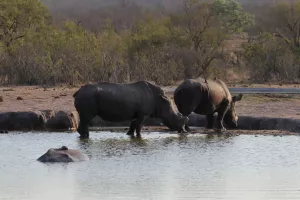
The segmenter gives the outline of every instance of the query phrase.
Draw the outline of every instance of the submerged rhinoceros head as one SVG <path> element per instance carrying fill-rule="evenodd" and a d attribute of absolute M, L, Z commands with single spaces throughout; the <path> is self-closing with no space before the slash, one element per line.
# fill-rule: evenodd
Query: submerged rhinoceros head
<path fill-rule="evenodd" d="M 243 95 L 241 94 L 237 95 L 239 96 L 234 96 L 233 95 L 232 100 L 233 101 L 229 102 L 229 108 L 227 112 L 224 117 L 224 121 L 229 128 L 237 128 L 238 124 L 238 116 L 235 110 L 235 102 L 240 101 L 242 99 Z"/>
<path fill-rule="evenodd" d="M 38 161 L 43 162 L 72 162 L 77 161 L 88 160 L 88 157 L 77 150 L 72 149 L 68 149 L 66 146 L 62 146 L 62 147 L 57 149 L 53 148 L 49 149 L 47 152 L 37 159 Z"/>
<path fill-rule="evenodd" d="M 182 116 L 182 114 L 177 112 L 175 112 L 175 110 L 170 100 L 167 96 L 163 95 L 160 95 L 159 98 L 160 98 L 159 101 L 159 115 L 162 119 L 163 123 L 169 128 L 172 130 L 177 130 L 175 131 L 181 132 L 185 131 L 184 127 L 188 122 L 189 118 L 185 116 Z"/>

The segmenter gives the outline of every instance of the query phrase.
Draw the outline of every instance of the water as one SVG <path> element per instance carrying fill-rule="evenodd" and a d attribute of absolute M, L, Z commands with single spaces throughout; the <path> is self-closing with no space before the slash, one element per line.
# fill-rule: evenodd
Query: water
<path fill-rule="evenodd" d="M 236 200 L 300 199 L 300 138 L 296 136 L 283 136 L 285 137 L 243 135 L 230 137 L 208 137 L 204 135 L 190 135 L 186 137 L 180 137 L 176 134 L 158 133 L 143 133 L 143 141 L 130 140 L 124 133 L 116 133 L 104 132 L 98 133 L 92 132 L 88 142 L 79 141 L 77 133 L 29 133 L 0 135 L 0 199 L 33 200 L 53 200 L 57 199 L 70 200 L 121 199 L 136 200 L 145 199 L 149 200 L 220 199 Z M 83 162 L 64 164 L 60 163 L 52 164 L 41 163 L 35 160 L 50 148 L 57 148 L 63 145 L 78 149 L 87 154 L 91 160 Z"/>

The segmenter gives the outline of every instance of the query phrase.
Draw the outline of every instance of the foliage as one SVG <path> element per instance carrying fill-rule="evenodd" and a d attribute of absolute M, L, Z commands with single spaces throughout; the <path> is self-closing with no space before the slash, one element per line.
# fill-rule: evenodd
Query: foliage
<path fill-rule="evenodd" d="M 41 26 L 46 23 L 49 17 L 48 13 L 46 11 L 45 7 L 41 4 L 39 0 L 1 0 L 0 3 L 0 43 L 6 47 L 6 50 L 10 50 L 11 45 L 16 41 L 26 36 L 29 31 L 36 30 Z"/>
<path fill-rule="evenodd" d="M 192 45 L 188 47 L 196 52 L 192 66 L 186 66 L 186 76 L 193 78 L 200 76 L 207 76 L 210 68 L 214 60 L 222 58 L 223 51 L 222 46 L 224 41 L 229 38 L 233 34 L 239 32 L 248 26 L 251 26 L 253 22 L 253 18 L 250 14 L 243 12 L 242 7 L 234 0 L 216 0 L 212 3 L 203 2 L 199 0 L 185 0 L 183 14 L 173 17 L 173 23 L 179 26 L 177 30 L 181 30 L 182 38 L 187 38 L 187 44 Z"/>
<path fill-rule="evenodd" d="M 213 4 L 213 10 L 216 14 L 219 23 L 218 24 L 219 28 L 222 33 L 231 34 L 237 33 L 243 31 L 243 29 L 247 28 L 252 26 L 254 22 L 253 16 L 248 13 L 245 12 L 240 4 L 235 0 L 215 0 Z"/>
<path fill-rule="evenodd" d="M 130 77 L 136 80 L 139 79 L 147 79 L 152 80 L 160 84 L 165 84 L 169 82 L 173 79 L 178 77 L 179 68 L 180 68 L 179 64 L 172 56 L 171 48 L 172 44 L 172 36 L 169 28 L 168 27 L 170 24 L 170 19 L 166 17 L 158 20 L 157 19 L 149 18 L 145 21 L 138 21 L 132 28 L 128 46 L 128 63 L 130 67 L 131 71 Z"/>
<path fill-rule="evenodd" d="M 258 25 L 254 26 L 254 16 L 248 12 L 235 0 L 216 0 L 212 1 L 190 0 L 183 0 L 183 6 L 173 12 L 158 8 L 152 9 L 138 9 L 138 5 L 129 2 L 119 5 L 101 8 L 101 12 L 97 10 L 77 15 L 62 13 L 58 14 L 52 12 L 52 17 L 39 0 L 0 0 L 0 84 L 54 84 L 66 83 L 74 85 L 80 83 L 105 81 L 122 82 L 130 82 L 138 80 L 150 80 L 162 85 L 172 84 L 181 79 L 214 76 L 222 74 L 227 65 L 222 59 L 237 52 L 228 52 L 225 42 L 251 27 L 256 30 L 255 36 L 244 45 L 240 64 L 246 64 L 239 70 L 247 68 L 252 80 L 260 82 L 275 81 L 291 81 L 298 80 L 300 75 L 300 3 L 296 2 L 292 7 L 290 3 L 267 4 L 262 7 L 264 15 L 255 14 Z"/>
<path fill-rule="evenodd" d="M 272 13 L 276 22 L 274 33 L 275 32 L 277 37 L 278 37 L 290 46 L 291 50 L 299 52 L 300 48 L 300 2 L 294 2 L 292 5 L 286 2 L 284 3 L 280 3 L 276 5 Z"/>
<path fill-rule="evenodd" d="M 300 77 L 300 69 L 299 67 L 300 61 L 300 2 L 281 2 L 276 4 L 262 7 L 264 8 L 265 15 L 260 18 L 260 27 L 261 33 L 251 41 L 244 46 L 245 51 L 244 56 L 250 71 L 251 79 L 259 82 L 280 81 L 285 82 L 298 81 Z"/>
<path fill-rule="evenodd" d="M 295 81 L 299 78 L 299 71 L 298 67 L 299 63 L 297 59 L 289 47 L 284 43 L 273 35 L 269 33 L 260 33 L 257 38 L 251 41 L 244 45 L 245 52 L 244 53 L 245 58 L 248 62 L 251 78 L 257 82 L 284 81 L 284 80 Z"/>

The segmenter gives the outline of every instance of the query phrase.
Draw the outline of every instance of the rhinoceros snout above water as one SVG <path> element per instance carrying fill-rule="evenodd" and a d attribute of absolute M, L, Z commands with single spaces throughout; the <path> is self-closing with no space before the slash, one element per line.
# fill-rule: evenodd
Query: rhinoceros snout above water
<path fill-rule="evenodd" d="M 71 162 L 84 161 L 89 160 L 88 156 L 84 154 L 77 150 L 73 149 L 67 149 L 69 148 L 65 146 L 61 146 L 63 147 L 57 149 L 53 148 L 49 149 L 47 152 L 37 159 L 38 161 L 43 162 Z"/>

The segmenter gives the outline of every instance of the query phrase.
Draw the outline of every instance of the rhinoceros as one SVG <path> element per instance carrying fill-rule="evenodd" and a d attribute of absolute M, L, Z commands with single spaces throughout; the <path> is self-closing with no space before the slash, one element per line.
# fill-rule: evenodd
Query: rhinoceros
<path fill-rule="evenodd" d="M 85 161 L 90 159 L 86 156 L 86 155 L 75 149 L 68 149 L 68 147 L 64 146 L 60 147 L 62 148 L 52 148 L 50 149 L 44 154 L 37 159 L 38 161 L 46 163 L 47 162 L 70 162 Z"/>
<path fill-rule="evenodd" d="M 220 129 L 222 130 L 226 130 L 223 124 L 223 119 L 228 128 L 236 128 L 238 119 L 237 113 L 235 111 L 235 103 L 241 100 L 243 96 L 241 93 L 237 96 L 232 96 L 227 87 L 225 83 L 221 80 L 215 78 L 214 80 L 208 80 L 201 78 L 197 80 L 191 79 L 186 79 L 178 86 L 174 92 L 174 101 L 179 111 L 183 116 L 187 116 L 193 112 L 202 115 L 206 115 L 207 121 L 207 128 L 211 129 L 214 125 L 214 113 L 218 113 L 217 121 Z M 185 128 L 187 131 L 191 131 L 187 124 Z"/>
<path fill-rule="evenodd" d="M 81 138 L 89 138 L 88 123 L 96 116 L 98 116 L 104 120 L 114 122 L 131 121 L 127 135 L 134 137 L 134 131 L 136 131 L 136 136 L 141 137 L 141 131 L 144 121 L 149 117 L 160 118 L 165 125 L 171 129 L 180 132 L 185 132 L 184 127 L 188 122 L 188 118 L 175 111 L 169 99 L 161 88 L 147 81 L 137 81 L 137 82 L 125 84 L 104 82 L 95 84 L 87 84 L 83 86 L 73 95 L 75 108 L 79 114 L 80 122 L 77 131 L 80 135 Z"/>

